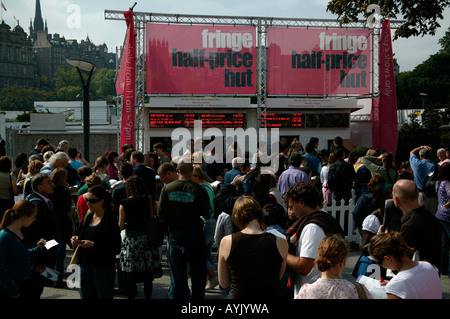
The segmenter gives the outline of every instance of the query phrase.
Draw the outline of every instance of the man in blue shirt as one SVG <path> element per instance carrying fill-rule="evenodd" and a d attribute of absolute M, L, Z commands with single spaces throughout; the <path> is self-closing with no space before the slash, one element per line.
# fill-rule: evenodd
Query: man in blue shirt
<path fill-rule="evenodd" d="M 303 156 L 299 153 L 295 153 L 290 159 L 290 167 L 281 174 L 278 181 L 278 189 L 283 196 L 288 187 L 298 182 L 304 182 L 309 183 L 309 179 L 307 174 L 300 167 L 303 160 Z"/>
<path fill-rule="evenodd" d="M 312 173 L 312 176 L 320 176 L 320 172 L 322 167 L 320 159 L 316 156 L 314 155 L 315 151 L 314 145 L 310 143 L 306 143 L 305 150 L 306 154 L 304 155 L 307 160 L 307 162 L 306 166 L 310 168 Z"/>
<path fill-rule="evenodd" d="M 414 181 L 419 191 L 419 202 L 420 206 L 425 206 L 425 209 L 434 214 L 436 213 L 437 207 L 437 198 L 427 197 L 424 192 L 425 183 L 428 175 L 436 170 L 435 174 L 437 174 L 440 167 L 430 159 L 431 155 L 431 147 L 427 146 L 421 146 L 414 149 L 410 152 L 410 158 L 409 160 L 414 177 Z"/>

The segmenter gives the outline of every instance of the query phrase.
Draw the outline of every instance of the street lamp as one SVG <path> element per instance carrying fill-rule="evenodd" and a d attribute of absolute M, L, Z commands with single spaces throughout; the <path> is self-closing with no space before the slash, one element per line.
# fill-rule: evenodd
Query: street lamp
<path fill-rule="evenodd" d="M 82 83 L 83 91 L 83 121 L 84 143 L 84 157 L 89 163 L 89 150 L 90 128 L 90 123 L 89 100 L 89 88 L 92 75 L 96 68 L 95 64 L 82 60 L 76 60 L 66 59 L 66 62 L 76 68 L 79 74 Z M 83 70 L 89 72 L 89 75 L 87 81 L 84 79 L 80 70 Z"/>
<path fill-rule="evenodd" d="M 424 99 L 427 95 L 427 93 L 419 93 L 420 96 L 422 96 L 422 109 L 424 109 Z"/>

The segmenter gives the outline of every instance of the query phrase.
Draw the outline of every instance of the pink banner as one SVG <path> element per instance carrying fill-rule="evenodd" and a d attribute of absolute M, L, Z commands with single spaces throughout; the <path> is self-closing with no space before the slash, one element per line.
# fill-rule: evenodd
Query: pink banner
<path fill-rule="evenodd" d="M 152 94 L 222 94 L 255 95 L 257 91 L 256 74 L 256 28 L 249 26 L 223 26 L 201 25 L 172 25 L 148 23 L 146 27 L 147 63 L 146 84 L 146 92 Z"/>
<path fill-rule="evenodd" d="M 125 47 L 122 57 L 121 64 L 116 85 L 116 91 L 118 95 L 123 93 L 122 113 L 120 143 L 120 150 L 123 144 L 128 144 L 135 145 L 134 131 L 135 121 L 135 66 L 136 44 L 136 40 L 133 15 L 133 13 L 130 9 L 129 11 L 124 12 L 127 26 L 127 31 Z"/>
<path fill-rule="evenodd" d="M 380 44 L 380 73 L 379 77 L 380 85 L 380 97 L 372 100 L 371 118 L 372 126 L 372 148 L 386 150 L 390 152 L 395 156 L 397 145 L 398 130 L 396 96 L 394 68 L 392 47 L 390 25 L 390 20 L 384 20 L 382 26 Z"/>
<path fill-rule="evenodd" d="M 267 29 L 268 35 L 267 70 L 267 94 L 272 95 L 318 95 L 322 96 L 337 95 L 362 95 L 371 93 L 371 38 L 369 29 L 294 28 L 271 27 Z"/>

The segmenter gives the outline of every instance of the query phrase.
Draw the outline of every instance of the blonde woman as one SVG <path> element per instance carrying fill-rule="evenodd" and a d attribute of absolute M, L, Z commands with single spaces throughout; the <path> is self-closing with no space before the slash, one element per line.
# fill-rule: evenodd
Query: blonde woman
<path fill-rule="evenodd" d="M 332 235 L 323 239 L 318 247 L 318 256 L 315 261 L 315 265 L 321 273 L 321 278 L 311 284 L 303 284 L 296 299 L 361 299 L 365 295 L 367 299 L 373 299 L 368 290 L 362 285 L 353 283 L 340 277 L 345 265 L 348 254 L 348 247 L 344 238 L 339 235 Z M 363 289 L 362 296 L 359 295 L 358 290 Z"/>

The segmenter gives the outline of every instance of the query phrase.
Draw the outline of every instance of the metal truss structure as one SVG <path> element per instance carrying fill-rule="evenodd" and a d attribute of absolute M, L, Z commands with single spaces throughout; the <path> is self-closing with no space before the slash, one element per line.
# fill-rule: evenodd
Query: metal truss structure
<path fill-rule="evenodd" d="M 328 28 L 367 28 L 366 21 L 357 21 L 342 25 L 337 20 L 323 19 L 284 18 L 256 17 L 244 17 L 222 16 L 202 15 L 170 14 L 154 13 L 134 12 L 135 29 L 137 34 L 136 44 L 137 48 L 136 57 L 136 123 L 135 127 L 136 145 L 138 149 L 143 147 L 144 126 L 143 111 L 145 102 L 145 25 L 150 22 L 173 24 L 200 25 L 240 25 L 253 26 L 257 27 L 258 49 L 257 84 L 258 123 L 261 123 L 261 115 L 265 114 L 267 97 L 266 83 L 267 75 L 267 28 L 272 27 L 285 27 Z M 371 28 L 372 40 L 372 93 L 368 96 L 362 96 L 365 98 L 371 98 L 378 97 L 379 81 L 379 50 L 380 28 Z M 106 20 L 125 20 L 123 11 L 105 10 L 104 16 Z M 402 23 L 402 21 L 390 20 L 391 29 L 397 29 Z M 118 108 L 118 115 L 121 119 L 120 105 Z"/>

